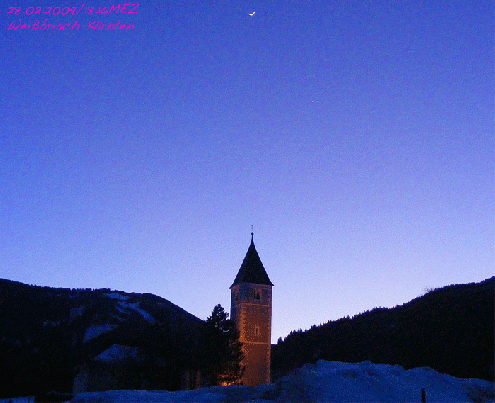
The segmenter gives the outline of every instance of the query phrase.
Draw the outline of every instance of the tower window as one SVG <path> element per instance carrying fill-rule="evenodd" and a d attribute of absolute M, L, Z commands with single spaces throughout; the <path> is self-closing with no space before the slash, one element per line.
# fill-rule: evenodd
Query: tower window
<path fill-rule="evenodd" d="M 254 292 L 254 299 L 256 300 L 260 300 L 261 295 L 261 291 L 259 289 L 255 289 Z"/>
<path fill-rule="evenodd" d="M 259 326 L 255 326 L 255 334 L 256 336 L 260 336 L 261 335 L 260 328 Z"/>

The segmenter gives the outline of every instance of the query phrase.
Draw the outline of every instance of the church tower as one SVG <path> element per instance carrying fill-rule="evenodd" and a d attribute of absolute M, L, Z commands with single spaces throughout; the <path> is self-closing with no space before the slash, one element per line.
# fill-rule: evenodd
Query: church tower
<path fill-rule="evenodd" d="M 253 233 L 251 233 L 251 243 L 237 275 L 231 287 L 231 319 L 235 322 L 240 334 L 240 341 L 243 345 L 242 349 L 244 357 L 242 363 L 245 368 L 241 384 L 253 386 L 270 383 L 271 335 L 272 301 L 272 284 L 265 270 L 253 243 Z"/>

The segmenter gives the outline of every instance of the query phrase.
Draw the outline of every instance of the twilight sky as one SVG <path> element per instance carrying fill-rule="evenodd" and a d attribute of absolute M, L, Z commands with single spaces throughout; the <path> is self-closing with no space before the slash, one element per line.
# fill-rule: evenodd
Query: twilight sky
<path fill-rule="evenodd" d="M 210 0 L 142 1 L 134 14 L 95 14 L 99 7 L 111 7 L 111 1 L 24 0 L 3 3 L 0 14 L 0 277 L 40 286 L 107 288 L 160 295 L 204 320 L 218 302 L 230 310 L 230 287 L 249 246 L 252 224 L 256 247 L 273 284 L 273 342 L 292 331 L 377 307 L 393 307 L 424 293 L 425 288 L 480 281 L 494 275 L 495 190 L 494 109 L 494 10 L 493 1 L 333 0 Z M 83 8 L 78 15 L 44 14 L 51 6 Z M 127 31 L 90 28 L 119 22 L 135 26 Z M 33 29 L 37 20 L 56 25 L 75 29 Z M 9 6 L 21 6 L 21 14 L 9 13 Z M 31 28 L 9 30 L 20 21 Z"/>

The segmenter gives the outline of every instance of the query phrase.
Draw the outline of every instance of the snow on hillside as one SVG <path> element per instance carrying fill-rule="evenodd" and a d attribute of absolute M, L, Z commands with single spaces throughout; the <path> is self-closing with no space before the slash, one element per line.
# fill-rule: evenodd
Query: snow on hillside
<path fill-rule="evenodd" d="M 127 313 L 126 310 L 133 310 L 140 314 L 143 318 L 145 320 L 149 323 L 154 323 L 155 321 L 152 315 L 151 315 L 147 312 L 139 307 L 139 302 L 136 303 L 120 302 L 117 304 L 121 307 L 117 307 L 118 310 L 122 313 Z"/>
<path fill-rule="evenodd" d="M 70 309 L 69 318 L 70 322 L 71 322 L 76 318 L 79 316 L 82 316 L 86 308 L 85 306 L 81 306 L 79 307 L 72 308 Z"/>
<path fill-rule="evenodd" d="M 273 384 L 256 387 L 216 387 L 187 391 L 172 392 L 160 391 L 111 391 L 95 393 L 84 393 L 76 395 L 73 401 L 78 403 L 95 402 L 133 402 L 168 403 L 166 402 L 250 402 L 254 403 L 271 402 L 412 402 L 421 402 L 421 390 L 425 389 L 427 402 L 495 402 L 494 383 L 475 379 L 461 379 L 439 373 L 429 368 L 418 368 L 405 371 L 402 367 L 382 364 L 374 364 L 367 362 L 353 364 L 320 360 L 317 364 L 312 365 L 308 364 L 297 370 L 292 375 L 282 378 Z"/>
<path fill-rule="evenodd" d="M 111 292 L 113 293 L 109 293 L 103 294 L 107 297 L 113 299 L 117 299 L 121 301 L 126 301 L 130 298 L 129 297 L 121 294 L 117 292 Z"/>
<path fill-rule="evenodd" d="M 129 359 L 136 360 L 137 362 L 141 362 L 145 359 L 140 356 L 138 347 L 132 347 L 114 344 L 94 358 L 95 361 L 103 362 L 111 364 L 125 363 L 125 362 L 131 360 Z"/>
<path fill-rule="evenodd" d="M 85 343 L 94 338 L 99 336 L 104 333 L 107 332 L 114 330 L 116 327 L 115 325 L 105 324 L 103 325 L 94 325 L 88 328 L 85 333 L 83 340 L 84 344 Z"/>

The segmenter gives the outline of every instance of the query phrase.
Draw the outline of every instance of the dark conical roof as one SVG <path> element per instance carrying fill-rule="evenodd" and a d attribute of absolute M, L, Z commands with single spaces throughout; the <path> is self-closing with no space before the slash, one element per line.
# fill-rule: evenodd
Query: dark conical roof
<path fill-rule="evenodd" d="M 260 284 L 273 286 L 266 272 L 258 254 L 255 248 L 253 237 L 252 233 L 251 243 L 245 257 L 242 263 L 238 273 L 232 285 L 243 283 Z"/>

